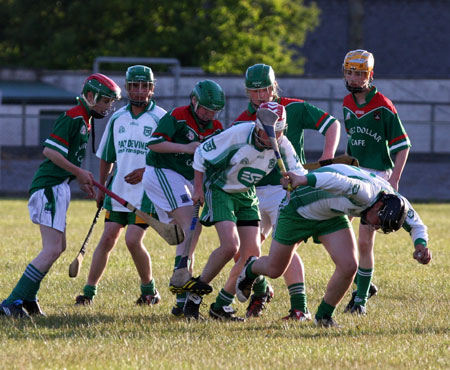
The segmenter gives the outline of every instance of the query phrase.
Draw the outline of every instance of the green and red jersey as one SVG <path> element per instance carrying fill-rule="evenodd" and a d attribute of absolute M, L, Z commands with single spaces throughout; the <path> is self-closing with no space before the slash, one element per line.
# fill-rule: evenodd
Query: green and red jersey
<path fill-rule="evenodd" d="M 155 144 L 166 141 L 181 144 L 188 144 L 192 142 L 202 142 L 212 136 L 222 131 L 223 127 L 220 121 L 216 120 L 210 121 L 207 125 L 203 125 L 197 122 L 190 105 L 178 107 L 169 112 L 162 117 L 156 129 L 153 133 L 147 145 Z M 146 164 L 158 168 L 165 168 L 170 169 L 180 174 L 189 180 L 193 180 L 194 176 L 194 171 L 192 167 L 193 159 L 193 154 L 179 153 L 158 153 L 150 150 L 146 159 Z"/>
<path fill-rule="evenodd" d="M 344 98 L 343 105 L 345 128 L 348 135 L 347 153 L 357 158 L 361 166 L 382 171 L 392 169 L 394 165 L 391 155 L 397 152 L 411 147 L 411 143 L 399 117 L 396 109 L 394 105 L 389 99 L 379 92 L 374 86 L 366 98 L 366 102 L 361 105 L 357 104 L 356 100 L 353 94 L 349 94 Z"/>
<path fill-rule="evenodd" d="M 281 97 L 273 101 L 285 106 L 287 117 L 286 121 L 287 125 L 287 129 L 285 135 L 292 144 L 302 164 L 306 162 L 304 151 L 304 130 L 309 129 L 318 131 L 324 136 L 326 132 L 336 119 L 336 118 L 319 108 L 312 105 L 304 100 L 292 98 Z M 272 185 L 279 185 L 281 176 L 278 167 L 259 182 L 257 186 Z M 250 102 L 246 111 L 242 112 L 234 122 L 234 124 L 245 121 L 256 121 L 256 111 Z"/>
<path fill-rule="evenodd" d="M 85 155 L 86 148 L 88 143 L 91 127 L 90 122 L 91 118 L 89 110 L 80 99 L 77 105 L 59 116 L 55 123 L 51 133 L 44 143 L 44 146 L 57 151 L 73 164 L 80 167 Z M 67 179 L 73 180 L 75 176 L 69 172 L 57 166 L 50 160 L 47 157 L 41 164 L 39 168 L 35 174 L 30 187 L 30 194 L 40 189 L 51 187 L 62 183 Z"/>

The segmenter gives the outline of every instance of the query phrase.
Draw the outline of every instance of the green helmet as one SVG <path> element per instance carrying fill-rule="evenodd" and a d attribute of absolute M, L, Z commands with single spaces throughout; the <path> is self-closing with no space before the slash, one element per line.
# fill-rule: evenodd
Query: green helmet
<path fill-rule="evenodd" d="M 141 65 L 135 65 L 129 67 L 126 72 L 126 84 L 125 84 L 129 99 L 129 100 L 132 105 L 140 107 L 148 105 L 153 93 L 154 83 L 155 79 L 152 71 L 149 67 Z"/>
<path fill-rule="evenodd" d="M 149 67 L 142 65 L 135 65 L 129 67 L 126 72 L 126 81 L 127 83 L 132 82 L 138 82 L 138 81 L 154 83 L 154 76 L 152 71 Z"/>
<path fill-rule="evenodd" d="M 210 80 L 202 80 L 197 83 L 192 91 L 190 97 L 195 97 L 197 101 L 196 106 L 194 106 L 196 112 L 198 104 L 210 110 L 219 112 L 224 108 L 225 102 L 225 95 L 221 86 L 214 81 Z"/>
<path fill-rule="evenodd" d="M 273 69 L 270 65 L 260 64 L 256 64 L 247 68 L 245 76 L 245 82 L 246 88 L 251 89 L 259 89 L 268 87 L 274 85 L 275 81 L 275 74 Z"/>
<path fill-rule="evenodd" d="M 90 91 L 94 93 L 95 99 L 96 103 L 102 96 L 116 100 L 120 100 L 121 96 L 121 89 L 113 80 L 108 77 L 100 73 L 96 73 L 91 75 L 85 80 L 82 91 L 82 95 L 86 98 L 86 94 Z"/>

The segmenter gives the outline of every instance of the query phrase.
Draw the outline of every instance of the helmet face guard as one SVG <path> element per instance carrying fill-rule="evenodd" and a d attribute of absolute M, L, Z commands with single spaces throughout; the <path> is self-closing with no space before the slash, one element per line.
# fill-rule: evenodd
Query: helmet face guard
<path fill-rule="evenodd" d="M 343 66 L 342 66 L 345 83 L 347 90 L 353 93 L 358 93 L 364 91 L 364 89 L 371 87 L 371 83 L 373 79 L 374 58 L 372 53 L 361 49 L 357 49 L 359 50 L 354 50 L 347 53 L 344 59 Z M 349 83 L 347 75 L 354 75 L 357 79 L 361 80 L 360 86 L 353 86 Z"/>
<path fill-rule="evenodd" d="M 245 76 L 245 83 L 247 95 L 255 109 L 260 105 L 265 102 L 269 102 L 278 97 L 278 90 L 274 70 L 270 65 L 260 64 L 255 64 L 247 69 Z"/>
<path fill-rule="evenodd" d="M 217 119 L 224 107 L 225 103 L 225 95 L 220 85 L 214 81 L 210 80 L 204 80 L 198 82 L 195 86 L 193 90 L 190 95 L 194 111 L 197 115 L 198 108 L 201 107 L 209 111 L 215 112 L 213 119 Z M 205 121 L 197 116 L 201 123 L 206 123 L 211 120 Z"/>
<path fill-rule="evenodd" d="M 381 231 L 386 234 L 387 233 L 398 231 L 402 227 L 407 215 L 407 211 L 404 200 L 399 196 L 395 194 L 387 194 L 382 192 L 375 203 L 379 201 L 383 203 L 377 213 L 379 219 Z M 370 209 L 370 208 L 364 212 L 364 213 L 361 217 L 361 223 L 367 225 L 366 217 L 367 213 Z"/>
<path fill-rule="evenodd" d="M 104 118 L 112 109 L 112 103 L 117 100 L 120 100 L 121 96 L 121 90 L 117 84 L 110 78 L 100 73 L 97 73 L 90 76 L 85 80 L 82 91 L 81 97 L 92 111 L 92 115 L 96 118 Z M 87 95 L 90 91 L 93 93 L 94 98 L 92 102 L 87 99 Z M 108 102 L 102 102 L 102 98 L 105 98 L 109 100 Z"/>
<path fill-rule="evenodd" d="M 155 79 L 152 71 L 149 67 L 141 65 L 136 65 L 128 68 L 126 74 L 126 89 L 128 94 L 129 100 L 132 105 L 140 107 L 148 104 L 153 94 L 154 89 L 154 85 Z"/>
<path fill-rule="evenodd" d="M 276 139 L 280 146 L 284 130 L 286 127 L 286 111 L 284 106 L 275 102 L 268 102 L 260 105 L 260 106 L 256 113 L 257 117 L 255 123 L 256 127 L 255 134 L 255 139 L 259 146 L 270 149 L 272 148 L 271 139 Z"/>

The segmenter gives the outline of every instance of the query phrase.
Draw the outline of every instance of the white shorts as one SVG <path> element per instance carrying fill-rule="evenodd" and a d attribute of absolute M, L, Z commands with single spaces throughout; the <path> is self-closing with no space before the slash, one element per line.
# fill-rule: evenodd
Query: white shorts
<path fill-rule="evenodd" d="M 272 227 L 276 225 L 278 214 L 279 206 L 281 202 L 286 195 L 286 192 L 281 185 L 265 185 L 267 186 L 256 187 L 256 193 L 259 200 L 259 208 L 261 216 L 260 229 L 261 227 L 261 234 L 263 234 L 265 238 L 271 233 Z"/>
<path fill-rule="evenodd" d="M 66 216 L 70 201 L 71 196 L 70 187 L 66 181 L 51 188 L 41 189 L 33 193 L 30 198 L 28 203 L 28 207 L 31 220 L 33 223 L 50 227 L 59 231 L 64 232 L 66 227 Z"/>
<path fill-rule="evenodd" d="M 382 178 L 387 181 L 388 181 L 392 174 L 392 169 L 386 170 L 379 170 L 362 167 L 361 167 L 362 169 L 372 173 Z"/>
<path fill-rule="evenodd" d="M 143 177 L 143 183 L 145 191 L 148 197 L 154 205 L 160 221 L 164 223 L 169 223 L 174 219 L 168 214 L 171 212 L 180 207 L 193 205 L 192 197 L 193 187 L 192 183 L 180 174 L 172 170 L 163 168 L 157 168 L 147 165 Z"/>

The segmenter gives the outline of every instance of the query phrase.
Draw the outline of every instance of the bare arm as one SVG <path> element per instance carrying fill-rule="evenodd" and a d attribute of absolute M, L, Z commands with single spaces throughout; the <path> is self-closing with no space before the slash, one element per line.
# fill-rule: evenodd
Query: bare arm
<path fill-rule="evenodd" d="M 392 186 L 394 189 L 398 191 L 399 186 L 399 182 L 405 166 L 409 153 L 410 148 L 406 148 L 406 149 L 399 151 L 396 155 L 394 167 L 392 174 L 388 181 Z"/>
<path fill-rule="evenodd" d="M 92 173 L 77 166 L 73 164 L 69 161 L 60 153 L 50 148 L 45 147 L 43 151 L 43 155 L 50 160 L 56 165 L 61 168 L 69 172 L 75 176 L 79 184 L 81 190 L 88 194 L 89 198 L 94 198 L 95 194 L 95 190 L 93 188 L 93 177 Z"/>
<path fill-rule="evenodd" d="M 202 205 L 204 204 L 204 200 L 203 181 L 204 173 L 197 170 L 195 170 L 194 173 L 194 192 L 192 198 L 194 204 L 198 202 Z"/>
<path fill-rule="evenodd" d="M 155 152 L 162 153 L 181 153 L 194 154 L 195 150 L 200 144 L 200 142 L 192 142 L 188 144 L 173 143 L 168 141 L 158 143 L 154 144 L 147 145 L 149 149 Z"/>
<path fill-rule="evenodd" d="M 99 180 L 100 184 L 101 184 L 106 186 L 106 182 L 109 175 L 113 166 L 113 163 L 106 162 L 105 160 L 101 159 L 100 161 Z M 100 208 L 103 204 L 103 202 L 105 195 L 101 190 L 98 190 L 97 193 L 96 197 L 97 207 Z"/>
<path fill-rule="evenodd" d="M 319 160 L 323 160 L 333 158 L 339 143 L 341 126 L 340 122 L 336 119 L 333 123 L 328 129 L 325 134 L 325 141 L 322 155 Z"/>

